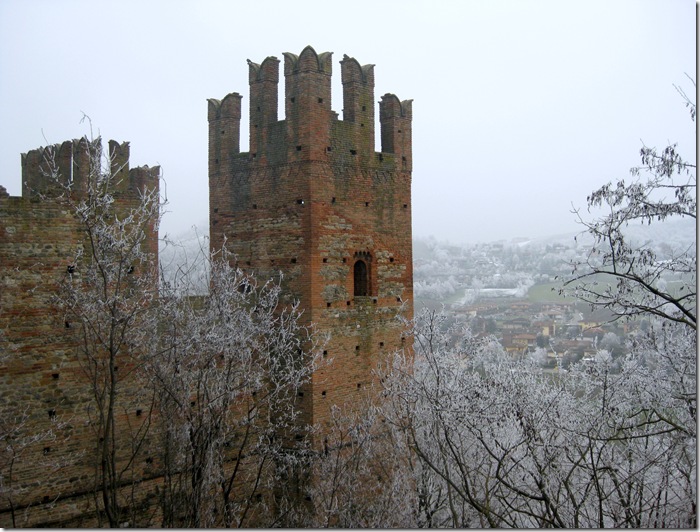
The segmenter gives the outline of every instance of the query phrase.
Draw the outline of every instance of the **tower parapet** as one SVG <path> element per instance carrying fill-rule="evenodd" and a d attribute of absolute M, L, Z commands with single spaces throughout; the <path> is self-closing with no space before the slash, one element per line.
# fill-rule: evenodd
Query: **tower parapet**
<path fill-rule="evenodd" d="M 108 143 L 110 171 L 118 192 L 125 192 L 128 188 L 129 165 L 130 147 L 129 142 L 124 142 L 120 143 L 111 139 Z"/>
<path fill-rule="evenodd" d="M 310 46 L 306 46 L 299 55 L 284 51 L 285 96 L 284 101 L 284 120 L 278 120 L 279 59 L 270 55 L 258 64 L 248 59 L 250 94 L 249 110 L 250 124 L 250 149 L 248 154 L 240 154 L 241 94 L 231 93 L 222 100 L 208 99 L 210 176 L 232 174 L 248 164 L 259 166 L 284 164 L 304 160 L 326 161 L 332 164 L 359 164 L 365 166 L 375 166 L 377 160 L 381 161 L 374 149 L 375 139 L 374 64 L 361 65 L 355 58 L 344 55 L 340 62 L 343 91 L 343 115 L 341 121 L 331 107 L 332 52 L 318 53 Z M 380 165 L 384 170 L 392 160 L 397 171 L 411 171 L 411 123 L 412 119 L 411 100 L 400 101 L 394 94 L 385 94 L 379 104 L 382 152 L 395 155 Z"/>
<path fill-rule="evenodd" d="M 111 140 L 108 143 L 109 154 L 110 176 L 113 181 L 114 193 L 117 199 L 125 204 L 140 200 L 142 194 L 148 190 L 159 190 L 160 166 L 150 167 L 146 165 L 140 167 L 130 168 L 130 143 Z"/>
<path fill-rule="evenodd" d="M 231 93 L 225 96 L 223 100 L 208 99 L 208 117 L 210 122 L 218 126 L 216 129 L 220 134 L 216 138 L 223 139 L 218 142 L 227 149 L 225 151 L 235 154 L 240 153 L 240 136 L 241 102 L 242 96 L 237 93 Z"/>
<path fill-rule="evenodd" d="M 327 51 L 318 55 L 312 47 L 306 46 L 299 56 L 288 52 L 284 52 L 285 96 L 286 137 L 289 160 L 317 160 L 326 158 L 326 150 L 330 143 L 331 122 L 336 116 L 331 109 L 331 99 L 332 53 Z"/>
<path fill-rule="evenodd" d="M 232 159 L 240 154 L 240 134 L 241 104 L 242 96 L 235 92 L 227 95 L 221 100 L 213 99 L 208 99 L 208 116 L 209 126 L 208 149 L 208 165 L 210 177 L 232 172 Z"/>
<path fill-rule="evenodd" d="M 402 170 L 412 171 L 412 100 L 400 101 L 396 95 L 387 93 L 381 98 L 380 105 L 381 140 L 382 152 L 395 154 L 397 162 Z"/>
<path fill-rule="evenodd" d="M 375 120 L 374 105 L 374 64 L 362 65 L 355 59 L 345 55 L 341 63 L 341 77 L 343 89 L 343 121 L 355 124 L 353 140 L 358 150 L 363 154 L 373 152 L 375 141 L 375 129 L 374 124 Z"/>
<path fill-rule="evenodd" d="M 266 156 L 268 145 L 270 141 L 270 130 L 277 121 L 278 110 L 279 60 L 273 56 L 268 56 L 260 65 L 248 60 L 249 70 L 250 100 L 250 153 L 260 159 Z"/>
<path fill-rule="evenodd" d="M 91 141 L 84 137 L 57 144 L 38 148 L 21 155 L 22 179 L 22 196 L 28 199 L 44 196 L 54 196 L 64 193 L 67 188 L 73 195 L 80 196 L 86 193 L 91 173 L 95 171 L 94 164 L 100 160 L 101 152 L 101 142 L 99 138 Z M 90 154 L 96 154 L 96 158 Z"/>
<path fill-rule="evenodd" d="M 35 200 L 44 197 L 55 197 L 69 193 L 74 198 L 78 199 L 86 195 L 92 182 L 101 176 L 102 150 L 102 143 L 100 138 L 92 140 L 83 137 L 35 149 L 21 155 L 22 177 L 22 197 Z M 160 166 L 129 168 L 129 143 L 110 140 L 108 144 L 109 154 L 110 174 L 114 181 L 114 190 L 117 195 L 123 197 L 135 197 L 146 189 L 159 188 Z"/>

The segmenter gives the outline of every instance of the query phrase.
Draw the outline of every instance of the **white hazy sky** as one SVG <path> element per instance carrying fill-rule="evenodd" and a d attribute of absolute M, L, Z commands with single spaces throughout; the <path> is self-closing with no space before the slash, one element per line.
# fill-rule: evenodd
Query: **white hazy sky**
<path fill-rule="evenodd" d="M 309 43 L 318 52 L 333 51 L 333 110 L 343 112 L 339 62 L 345 53 L 363 64 L 375 64 L 375 99 L 390 91 L 402 99 L 413 99 L 413 234 L 461 242 L 544 236 L 578 230 L 570 207 L 584 207 L 587 194 L 607 181 L 628 176 L 642 146 L 677 142 L 688 159 L 696 160 L 696 128 L 673 85 L 679 85 L 693 98 L 696 90 L 685 74 L 696 80 L 696 4 L 694 0 L 622 0 L 578 1 L 556 0 L 311 1 L 117 0 L 0 0 L 0 182 L 13 196 L 21 193 L 20 152 L 88 134 L 88 125 L 79 123 L 84 111 L 104 138 L 131 142 L 131 165 L 161 164 L 170 202 L 162 229 L 175 234 L 208 221 L 207 134 L 207 98 L 221 98 L 233 91 L 244 95 L 241 148 L 247 152 L 248 59 L 260 63 L 266 56 L 300 52 Z"/>

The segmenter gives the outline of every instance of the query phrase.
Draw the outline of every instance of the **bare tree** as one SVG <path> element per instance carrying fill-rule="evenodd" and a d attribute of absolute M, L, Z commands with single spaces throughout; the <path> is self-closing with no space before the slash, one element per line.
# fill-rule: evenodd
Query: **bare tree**
<path fill-rule="evenodd" d="M 279 518 L 274 507 L 275 490 L 282 476 L 299 461 L 306 429 L 298 424 L 297 393 L 310 377 L 317 363 L 318 353 L 309 331 L 300 324 L 298 307 L 282 308 L 279 301 L 280 283 L 270 280 L 260 283 L 253 277 L 230 265 L 231 258 L 225 251 L 208 259 L 209 289 L 206 296 L 190 297 L 190 268 L 184 268 L 162 287 L 160 308 L 162 355 L 153 359 L 151 367 L 160 398 L 159 405 L 163 427 L 166 483 L 164 525 L 185 527 L 234 526 L 273 526 Z"/>
<path fill-rule="evenodd" d="M 46 168 L 59 193 L 54 199 L 71 211 L 77 221 L 82 240 L 54 298 L 55 305 L 64 312 L 65 327 L 76 331 L 76 352 L 87 386 L 89 423 L 97 449 L 94 492 L 97 504 L 111 528 L 133 521 L 134 491 L 139 476 L 134 470 L 134 460 L 142 450 L 150 427 L 152 408 L 152 395 L 140 385 L 144 360 L 149 356 L 157 326 L 153 309 L 157 294 L 157 267 L 152 243 L 156 241 L 161 206 L 157 183 L 129 189 L 129 177 L 124 170 L 127 163 L 114 155 L 118 145 L 111 142 L 109 152 L 103 157 L 100 138 L 93 141 L 85 139 L 79 145 L 86 153 L 79 154 L 89 167 L 83 171 L 82 183 L 76 183 L 63 174 L 55 160 L 47 156 Z"/>
<path fill-rule="evenodd" d="M 615 184 L 609 183 L 595 191 L 587 198 L 588 208 L 604 208 L 605 214 L 601 217 L 588 222 L 578 210 L 574 211 L 585 229 L 595 241 L 584 261 L 572 263 L 572 275 L 565 282 L 562 292 L 569 293 L 595 307 L 604 307 L 618 317 L 654 316 L 675 321 L 696 329 L 696 246 L 680 249 L 669 249 L 663 257 L 650 245 L 633 243 L 624 233 L 630 224 L 656 224 L 679 218 L 690 218 L 696 221 L 696 164 L 683 158 L 677 151 L 677 145 L 673 144 L 661 150 L 645 146 L 641 148 L 641 165 L 631 169 L 634 182 L 619 181 Z M 691 120 L 695 122 L 695 104 L 679 90 L 690 110 Z M 675 283 L 668 283 L 666 279 L 676 279 Z"/>
<path fill-rule="evenodd" d="M 411 448 L 433 483 L 445 494 L 444 503 L 434 507 L 433 517 L 443 525 L 461 527 L 626 527 L 695 526 L 696 521 L 694 367 L 689 361 L 689 336 L 674 336 L 666 328 L 665 347 L 672 365 L 663 360 L 652 365 L 641 348 L 625 358 L 620 370 L 613 370 L 611 355 L 601 350 L 595 362 L 573 366 L 570 372 L 552 378 L 529 360 L 512 360 L 494 340 L 473 338 L 467 330 L 462 331 L 463 342 L 454 343 L 454 333 L 441 329 L 444 318 L 432 312 L 418 317 L 419 328 L 415 330 L 416 361 L 412 367 L 399 358 L 392 374 L 385 382 L 391 402 L 387 407 L 388 419 L 407 433 Z M 670 350 L 686 354 L 685 372 L 681 374 L 682 367 Z"/>
<path fill-rule="evenodd" d="M 299 522 L 303 527 L 322 528 L 334 527 L 349 528 L 415 528 L 417 524 L 418 497 L 415 488 L 414 474 L 405 436 L 385 421 L 382 410 L 376 406 L 378 399 L 373 393 L 351 407 L 333 406 L 329 423 L 322 428 L 317 427 L 317 436 L 322 439 L 322 447 L 309 454 L 309 481 L 305 493 L 309 502 L 306 513 Z"/>

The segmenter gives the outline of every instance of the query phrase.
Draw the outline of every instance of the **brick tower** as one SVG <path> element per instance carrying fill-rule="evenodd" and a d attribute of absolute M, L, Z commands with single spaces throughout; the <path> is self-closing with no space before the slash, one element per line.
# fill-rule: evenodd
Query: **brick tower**
<path fill-rule="evenodd" d="M 250 92 L 250 152 L 240 153 L 241 94 L 233 93 L 220 100 L 208 100 L 209 140 L 210 231 L 212 250 L 221 249 L 224 240 L 242 269 L 264 279 L 283 272 L 286 303 L 298 299 L 304 312 L 302 319 L 330 337 L 323 353 L 333 362 L 319 370 L 298 400 L 306 422 L 323 424 L 328 418 L 331 405 L 353 405 L 373 382 L 373 370 L 384 355 L 408 347 L 401 318 L 411 319 L 413 311 L 412 236 L 411 230 L 412 110 L 411 100 L 400 101 L 394 94 L 385 94 L 379 103 L 382 152 L 374 152 L 374 65 L 362 65 L 346 55 L 340 63 L 343 91 L 343 120 L 331 108 L 332 53 L 317 54 L 309 45 L 298 55 L 284 52 L 285 98 L 285 120 L 277 120 L 279 59 L 267 56 L 259 65 L 248 60 Z"/>

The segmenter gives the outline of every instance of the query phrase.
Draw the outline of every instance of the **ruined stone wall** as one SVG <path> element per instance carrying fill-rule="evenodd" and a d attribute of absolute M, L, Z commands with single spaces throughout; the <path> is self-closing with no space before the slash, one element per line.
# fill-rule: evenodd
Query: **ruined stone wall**
<path fill-rule="evenodd" d="M 70 185 L 72 199 L 78 201 L 85 192 L 91 171 L 88 149 L 99 150 L 99 144 L 90 145 L 85 138 L 31 151 L 22 155 L 23 196 L 11 197 L 0 188 L 0 374 L 0 430 L 13 432 L 6 442 L 13 447 L 0 449 L 0 466 L 3 472 L 0 501 L 0 526 L 55 526 L 70 523 L 74 526 L 92 526 L 96 525 L 94 492 L 97 467 L 95 449 L 98 443 L 92 427 L 95 412 L 88 379 L 76 353 L 78 338 L 75 327 L 54 305 L 53 298 L 66 276 L 78 274 L 74 270 L 76 251 L 86 248 L 83 229 L 66 202 L 57 200 L 56 195 L 66 193 L 65 185 Z M 123 176 L 115 201 L 125 209 L 137 205 L 137 190 L 144 186 L 158 186 L 158 168 L 128 168 L 128 145 L 113 142 L 109 144 L 115 166 L 112 170 Z M 137 393 L 126 393 L 118 422 L 121 434 L 128 435 L 127 426 L 136 426 L 146 417 Z M 146 480 L 153 475 L 151 464 L 139 464 L 139 475 Z M 147 246 L 157 253 L 157 235 L 154 231 Z"/>
<path fill-rule="evenodd" d="M 209 126 L 210 233 L 212 249 L 217 251 L 224 242 L 236 254 L 239 266 L 264 278 L 283 272 L 287 301 L 300 300 L 306 322 L 329 337 L 323 356 L 333 362 L 319 371 L 297 400 L 308 424 L 327 421 L 331 405 L 354 404 L 374 383 L 373 371 L 383 356 L 411 346 L 405 335 L 405 320 L 412 318 L 411 160 L 412 103 L 387 93 L 380 102 L 381 152 L 374 151 L 374 65 L 363 65 L 346 55 L 340 63 L 343 88 L 343 120 L 331 108 L 332 53 L 318 54 L 309 46 L 299 54 L 284 53 L 285 97 L 285 120 L 277 120 L 279 60 L 268 56 L 260 65 L 248 60 L 250 88 L 250 153 L 240 153 L 238 137 L 242 97 L 234 92 L 221 101 L 209 100 Z M 362 296 L 355 293 L 355 264 L 363 261 L 368 283 Z"/>

